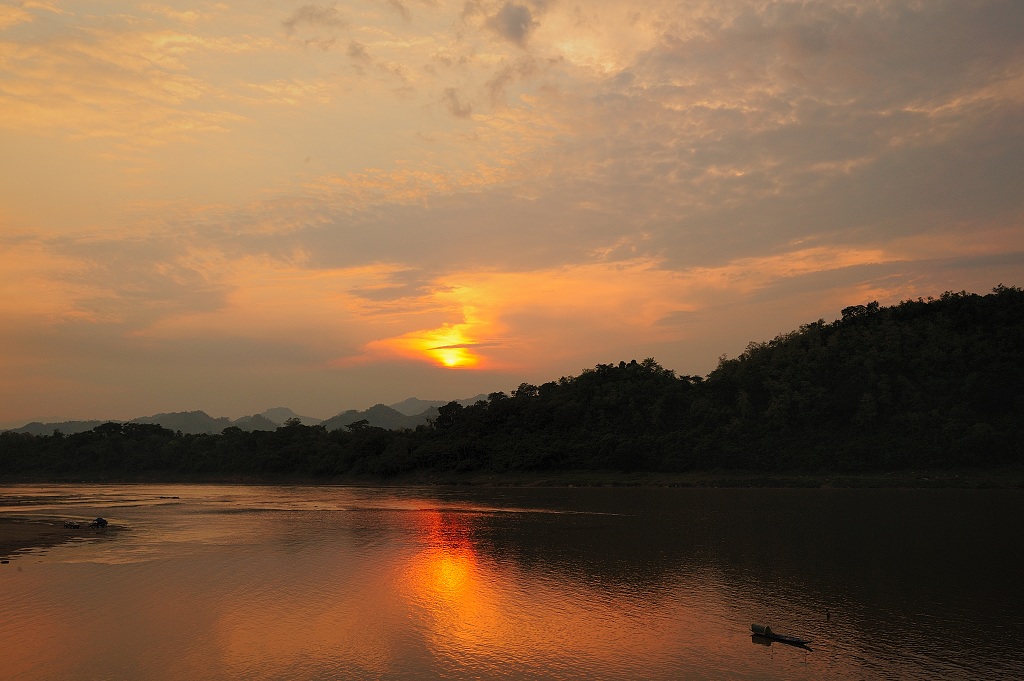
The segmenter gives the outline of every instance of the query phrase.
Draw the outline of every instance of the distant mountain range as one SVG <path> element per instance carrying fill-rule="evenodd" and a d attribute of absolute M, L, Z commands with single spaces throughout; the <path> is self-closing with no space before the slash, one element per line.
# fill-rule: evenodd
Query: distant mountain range
<path fill-rule="evenodd" d="M 365 420 L 371 426 L 395 430 L 407 428 L 411 430 L 437 416 L 437 408 L 449 402 L 444 400 L 430 401 L 413 397 L 391 405 L 377 404 L 364 411 L 350 409 L 326 420 L 300 415 L 285 407 L 275 407 L 253 415 L 241 417 L 233 420 L 227 417 L 213 417 L 203 411 L 193 411 L 164 413 L 132 419 L 129 423 L 156 424 L 173 431 L 179 431 L 186 434 L 219 434 L 226 428 L 234 426 L 246 431 L 265 430 L 274 430 L 290 419 L 297 418 L 303 425 L 322 425 L 329 430 L 341 429 L 351 424 Z M 49 435 L 58 430 L 66 435 L 90 430 L 108 421 L 92 420 L 44 423 L 32 422 L 11 431 L 36 435 Z M 466 407 L 488 397 L 482 394 L 474 397 L 456 401 Z"/>

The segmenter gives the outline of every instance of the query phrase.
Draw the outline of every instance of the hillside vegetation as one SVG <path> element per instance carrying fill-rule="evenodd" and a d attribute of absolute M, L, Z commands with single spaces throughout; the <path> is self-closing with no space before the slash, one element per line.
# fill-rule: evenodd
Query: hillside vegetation
<path fill-rule="evenodd" d="M 707 377 L 679 376 L 650 359 L 602 365 L 540 385 L 521 384 L 511 395 L 499 392 L 466 407 L 454 401 L 440 408 L 434 422 L 414 429 L 387 430 L 359 420 L 334 430 L 293 420 L 274 430 L 248 432 L 233 426 L 216 435 L 189 435 L 146 423 L 108 423 L 71 436 L 0 433 L 0 476 L 56 479 L 94 475 L 110 478 L 211 478 L 235 476 L 333 478 L 355 475 L 387 476 L 417 471 L 496 473 L 571 470 L 653 471 L 752 470 L 768 472 L 871 472 L 928 468 L 1018 466 L 1024 463 L 1024 290 L 999 285 L 990 295 L 947 292 L 937 299 L 911 300 L 886 308 L 873 303 L 846 308 L 834 323 L 820 320 L 766 342 L 750 344 L 737 359 L 723 359 Z"/>

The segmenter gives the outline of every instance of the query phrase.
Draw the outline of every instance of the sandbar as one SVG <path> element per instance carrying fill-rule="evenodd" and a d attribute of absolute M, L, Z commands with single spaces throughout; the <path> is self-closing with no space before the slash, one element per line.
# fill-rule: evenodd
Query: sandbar
<path fill-rule="evenodd" d="M 8 560 L 32 549 L 43 549 L 55 546 L 79 537 L 86 537 L 109 532 L 111 528 L 98 529 L 90 527 L 88 522 L 80 521 L 80 528 L 65 528 L 63 520 L 54 519 L 7 517 L 0 516 L 0 559 Z"/>

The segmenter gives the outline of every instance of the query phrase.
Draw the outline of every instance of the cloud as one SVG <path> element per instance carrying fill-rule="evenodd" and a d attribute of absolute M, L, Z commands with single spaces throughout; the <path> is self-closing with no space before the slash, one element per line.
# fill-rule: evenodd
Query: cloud
<path fill-rule="evenodd" d="M 879 249 L 818 247 L 797 249 L 769 257 L 739 259 L 718 267 L 696 267 L 680 271 L 667 268 L 658 259 L 640 258 L 627 261 L 581 264 L 541 270 L 454 272 L 442 276 L 418 303 L 448 317 L 440 326 L 410 331 L 395 337 L 374 341 L 365 346 L 369 354 L 389 353 L 456 368 L 525 369 L 530 363 L 542 364 L 580 353 L 595 354 L 609 344 L 626 346 L 642 337 L 647 344 L 681 339 L 687 332 L 681 311 L 695 312 L 728 303 L 733 304 L 781 282 L 823 273 L 901 261 L 902 256 Z M 665 323 L 672 318 L 683 320 L 675 324 Z"/>
<path fill-rule="evenodd" d="M 367 63 L 371 61 L 371 58 L 366 48 L 366 46 L 361 43 L 355 41 L 351 41 L 347 49 L 347 55 L 354 60 L 361 62 Z"/>
<path fill-rule="evenodd" d="M 529 7 L 508 1 L 504 3 L 497 13 L 489 17 L 485 22 L 486 26 L 503 38 L 522 48 L 526 47 L 527 40 L 531 32 L 538 26 Z"/>
<path fill-rule="evenodd" d="M 16 318 L 23 322 L 48 324 L 71 318 L 87 316 L 87 312 L 76 307 L 75 300 L 82 290 L 67 280 L 85 271 L 87 266 L 81 259 L 56 253 L 40 238 L 26 239 L 8 239 L 0 242 L 0 262 L 5 263 L 0 270 L 0 316 L 13 324 Z M 98 282 L 90 281 L 85 286 L 94 288 Z"/>
<path fill-rule="evenodd" d="M 8 5 L 0 6 L 0 31 L 20 24 L 32 22 L 34 19 L 33 15 L 22 7 Z"/>
<path fill-rule="evenodd" d="M 188 62 L 199 54 L 244 52 L 252 48 L 251 43 L 211 40 L 197 35 L 171 30 L 136 30 L 130 25 L 116 27 L 116 20 L 113 27 L 86 27 L 71 31 L 57 30 L 54 34 L 32 41 L 0 42 L 0 58 L 6 66 L 0 78 L 0 106 L 5 112 L 0 128 L 29 131 L 38 134 L 66 133 L 78 139 L 107 139 L 137 147 L 158 146 L 212 132 L 224 132 L 244 119 L 212 96 L 218 88 L 191 73 Z"/>
<path fill-rule="evenodd" d="M 369 4 L 349 23 L 338 5 L 306 4 L 282 19 L 270 10 L 221 7 L 195 20 L 150 6 L 141 16 L 23 15 L 7 8 L 0 40 L 0 145 L 11 162 L 1 165 L 0 325 L 8 364 L 28 367 L 7 394 L 62 384 L 51 368 L 77 365 L 69 379 L 81 395 L 99 373 L 115 375 L 120 362 L 165 384 L 190 364 L 204 364 L 212 378 L 189 376 L 215 392 L 236 381 L 264 387 L 318 385 L 318 395 L 336 395 L 358 373 L 360 393 L 384 397 L 382 374 L 401 387 L 408 371 L 438 384 L 444 359 L 428 352 L 464 350 L 460 382 L 534 370 L 537 379 L 635 353 L 691 373 L 727 350 L 875 298 L 883 302 L 961 288 L 983 291 L 1000 281 L 1014 286 L 1024 263 L 1024 201 L 1018 187 L 1024 148 L 1024 48 L 1015 29 L 1024 19 L 1021 3 L 650 2 L 641 7 L 597 0 L 584 6 L 501 1 L 453 6 L 422 2 L 410 22 L 385 3 Z M 344 49 L 300 50 L 301 43 Z M 265 367 L 244 378 L 243 364 Z"/>
<path fill-rule="evenodd" d="M 387 0 L 387 4 L 401 16 L 404 21 L 411 21 L 411 12 L 406 4 L 399 0 Z"/>
<path fill-rule="evenodd" d="M 207 15 L 193 9 L 190 9 L 182 11 L 168 6 L 152 3 L 145 3 L 139 6 L 141 9 L 183 23 L 190 25 L 196 24 L 199 20 Z"/>
<path fill-rule="evenodd" d="M 288 32 L 294 33 L 298 27 L 306 26 L 332 28 L 343 28 L 347 26 L 347 22 L 340 14 L 335 5 L 322 5 L 308 4 L 298 8 L 286 19 L 282 23 Z"/>
<path fill-rule="evenodd" d="M 299 7 L 286 19 L 281 22 L 289 36 L 298 37 L 306 46 L 314 46 L 325 51 L 331 49 L 337 41 L 338 32 L 348 27 L 348 21 L 340 14 L 335 5 L 325 5 L 307 4 Z"/>
<path fill-rule="evenodd" d="M 468 119 L 472 113 L 472 104 L 462 100 L 458 89 L 449 87 L 445 89 L 441 100 L 445 105 L 450 114 L 458 118 Z"/>
<path fill-rule="evenodd" d="M 539 70 L 536 61 L 530 58 L 522 58 L 510 63 L 504 63 L 484 85 L 492 105 L 496 106 L 505 102 L 507 89 L 517 81 L 535 75 Z"/>

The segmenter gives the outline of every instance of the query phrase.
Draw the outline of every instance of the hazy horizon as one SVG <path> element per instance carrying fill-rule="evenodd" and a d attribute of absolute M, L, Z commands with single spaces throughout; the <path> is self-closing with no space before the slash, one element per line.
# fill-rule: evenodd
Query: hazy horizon
<path fill-rule="evenodd" d="M 457 398 L 575 375 L 596 364 L 651 357 L 679 373 L 706 375 L 722 356 L 873 299 L 884 305 L 959 289 L 984 294 L 997 284 L 1024 285 L 1024 5 L 1019 0 L 849 3 L 836 0 L 654 2 L 514 0 L 273 1 L 261 4 L 68 0 L 60 3 L 16 1 L 0 9 L 0 424 L 118 418 L 191 410 L 238 418 L 278 404 L 317 418 L 419 395 L 426 399 Z"/>
<path fill-rule="evenodd" d="M 201 411 L 214 418 L 226 417 L 233 421 L 243 418 L 259 415 L 278 409 L 286 409 L 300 417 L 311 418 L 324 421 L 351 410 L 362 412 L 379 405 L 395 408 L 395 406 L 411 399 L 416 399 L 425 402 L 439 402 L 464 401 L 480 396 L 473 396 L 431 399 L 421 398 L 414 396 L 388 403 L 379 402 L 361 407 L 345 407 L 337 409 L 326 415 L 303 413 L 298 412 L 287 405 L 277 405 L 265 408 L 255 412 L 240 414 L 228 414 L 212 413 L 202 409 L 183 408 L 167 412 L 140 414 L 124 419 L 116 418 L 106 419 L 102 418 L 70 419 L 72 418 L 32 419 L 25 421 L 18 421 L 11 423 L 0 423 L 0 430 L 9 429 L 17 429 L 34 422 L 49 423 L 104 420 L 121 421 L 127 422 L 139 418 L 147 418 L 155 416 L 161 413 L 171 414 L 178 413 L 187 413 Z M 415 416 L 422 412 L 414 414 L 407 414 L 404 410 L 395 410 L 408 416 Z M 429 406 L 422 411 L 428 411 Z"/>

